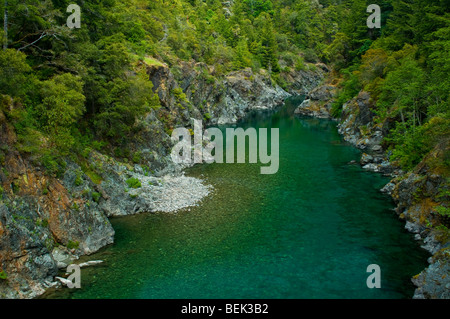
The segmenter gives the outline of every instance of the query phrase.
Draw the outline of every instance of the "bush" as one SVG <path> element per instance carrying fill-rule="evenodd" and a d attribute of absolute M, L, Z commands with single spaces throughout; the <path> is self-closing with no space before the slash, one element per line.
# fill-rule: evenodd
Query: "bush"
<path fill-rule="evenodd" d="M 130 188 L 132 188 L 136 189 L 141 187 L 142 186 L 140 181 L 138 180 L 140 179 L 135 178 L 131 178 L 126 181 L 126 182 Z"/>
<path fill-rule="evenodd" d="M 82 176 L 81 178 L 81 174 L 78 173 L 77 175 L 74 184 L 75 182 L 75 186 L 79 186 L 82 185 L 83 181 Z"/>
<path fill-rule="evenodd" d="M 172 93 L 179 102 L 188 102 L 186 94 L 185 94 L 181 88 L 176 88 L 172 90 Z"/>
<path fill-rule="evenodd" d="M 98 203 L 99 200 L 101 196 L 101 194 L 97 192 L 93 192 L 92 195 L 93 200 Z"/>
<path fill-rule="evenodd" d="M 78 241 L 72 242 L 74 241 L 69 240 L 67 246 L 68 249 L 78 249 L 79 247 L 79 243 Z"/>
<path fill-rule="evenodd" d="M 8 277 L 5 271 L 4 270 L 0 270 L 0 280 L 7 280 Z"/>
<path fill-rule="evenodd" d="M 314 50 L 310 48 L 309 48 L 304 51 L 304 60 L 307 62 L 312 63 L 316 63 L 320 60 L 319 59 L 316 54 Z"/>
<path fill-rule="evenodd" d="M 133 155 L 133 159 L 132 157 L 133 163 L 137 164 L 141 162 L 142 158 L 142 156 L 141 152 L 135 152 Z"/>

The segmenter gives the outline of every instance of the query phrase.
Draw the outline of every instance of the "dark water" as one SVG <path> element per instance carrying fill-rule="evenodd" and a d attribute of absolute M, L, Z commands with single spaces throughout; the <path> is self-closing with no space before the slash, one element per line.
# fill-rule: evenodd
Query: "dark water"
<path fill-rule="evenodd" d="M 174 214 L 151 214 L 111 219 L 116 232 L 115 244 L 88 258 L 105 260 L 103 265 L 82 270 L 82 288 L 78 290 L 63 289 L 47 295 L 48 298 L 411 298 L 415 289 L 409 279 L 426 267 L 426 253 L 420 249 L 392 210 L 394 204 L 378 190 L 390 180 L 379 175 L 363 171 L 359 166 L 347 164 L 352 160 L 359 160 L 359 151 L 343 142 L 333 121 L 294 117 L 293 111 L 299 100 L 292 99 L 278 112 L 252 113 L 239 127 L 278 127 L 280 131 L 280 168 L 276 175 L 260 175 L 260 164 L 214 164 L 197 166 L 188 171 L 188 175 L 201 176 L 216 189 L 214 194 L 203 201 L 200 206 Z M 381 289 L 370 289 L 366 287 L 367 267 L 371 264 L 378 264 L 381 269 Z"/>

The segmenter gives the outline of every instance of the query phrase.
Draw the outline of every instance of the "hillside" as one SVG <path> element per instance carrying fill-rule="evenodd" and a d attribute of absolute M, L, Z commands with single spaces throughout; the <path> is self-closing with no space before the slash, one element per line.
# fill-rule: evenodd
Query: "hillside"
<path fill-rule="evenodd" d="M 397 212 L 434 256 L 431 266 L 414 279 L 419 288 L 417 298 L 448 298 L 448 289 L 426 280 L 448 274 L 450 211 L 450 154 L 449 150 L 450 128 L 449 74 L 450 68 L 450 4 L 448 0 L 391 0 L 375 1 L 381 7 L 381 29 L 367 28 L 367 6 L 374 1 L 354 0 L 244 0 L 240 1 L 196 0 L 54 1 L 10 0 L 0 2 L 3 49 L 0 54 L 0 298 L 33 298 L 54 284 L 58 269 L 79 256 L 92 253 L 114 241 L 114 231 L 107 218 L 157 210 L 152 199 L 141 195 L 132 184 L 135 178 L 157 184 L 168 173 L 179 173 L 183 168 L 170 162 L 171 132 L 178 126 L 192 126 L 192 119 L 202 119 L 205 126 L 237 122 L 250 110 L 277 107 L 289 96 L 304 95 L 308 98 L 297 113 L 338 119 L 343 138 L 365 151 L 361 164 L 369 169 L 392 176 L 393 181 L 386 191 L 391 194 L 398 205 Z M 81 7 L 81 27 L 71 29 L 66 24 L 68 7 L 73 1 Z"/>

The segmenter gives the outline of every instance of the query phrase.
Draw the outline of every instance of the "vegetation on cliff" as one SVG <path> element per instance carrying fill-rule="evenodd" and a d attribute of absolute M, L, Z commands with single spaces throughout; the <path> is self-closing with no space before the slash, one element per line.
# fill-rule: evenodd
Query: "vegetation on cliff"
<path fill-rule="evenodd" d="M 448 197 L 450 170 L 450 151 L 449 147 L 450 133 L 450 82 L 448 78 L 450 71 L 450 2 L 443 0 L 407 0 L 403 1 L 391 0 L 378 2 L 382 9 L 382 22 L 381 29 L 375 31 L 362 27 L 364 18 L 362 9 L 372 1 L 356 0 L 346 9 L 342 8 L 343 18 L 339 24 L 339 29 L 332 43 L 327 49 L 329 53 L 326 57 L 327 62 L 333 64 L 338 76 L 341 80 L 339 92 L 333 106 L 333 116 L 339 116 L 345 103 L 363 90 L 370 93 L 374 121 L 380 125 L 387 134 L 384 140 L 384 146 L 390 154 L 390 161 L 397 164 L 406 171 L 412 170 L 420 163 L 422 168 L 425 164 L 428 169 L 421 172 L 440 175 L 445 179 L 440 184 L 439 195 L 435 200 L 440 204 L 433 211 L 437 216 L 436 225 L 445 228 L 449 227 L 449 216 Z M 430 197 L 426 193 L 415 196 Z"/>
<path fill-rule="evenodd" d="M 216 0 L 201 1 L 173 0 L 140 1 L 136 0 L 89 2 L 80 1 L 81 13 L 81 29 L 70 29 L 66 26 L 67 8 L 73 1 L 50 1 L 13 0 L 1 2 L 3 32 L 0 34 L 4 48 L 0 53 L 0 93 L 14 98 L 17 107 L 12 110 L 4 110 L 17 131 L 20 150 L 32 154 L 51 172 L 58 174 L 64 167 L 63 157 L 69 154 L 86 154 L 91 147 L 114 155 L 118 148 L 126 148 L 127 143 L 139 129 L 136 121 L 149 111 L 160 107 L 158 98 L 152 91 L 152 85 L 142 64 L 177 66 L 180 60 L 202 62 L 214 67 L 213 74 L 205 74 L 213 80 L 231 71 L 250 67 L 254 70 L 267 69 L 275 81 L 285 85 L 278 72 L 293 69 L 301 70 L 306 67 L 304 61 L 317 62 L 327 42 L 331 41 L 338 17 L 335 5 L 323 8 L 313 1 L 255 1 L 223 2 Z M 164 120 L 165 112 L 158 114 Z"/>
<path fill-rule="evenodd" d="M 448 0 L 244 0 L 240 1 L 202 0 L 118 0 L 96 1 L 48 0 L 0 0 L 1 24 L 0 38 L 3 48 L 0 52 L 0 121 L 9 133 L 11 123 L 15 132 L 2 137 L 15 136 L 0 146 L 0 175 L 9 173 L 4 161 L 11 144 L 32 163 L 44 166 L 49 175 L 62 177 L 69 159 L 77 163 L 96 186 L 102 178 L 88 160 L 92 149 L 134 163 L 142 162 L 141 154 L 130 149 L 144 129 L 141 124 L 144 117 L 153 112 L 159 121 L 146 137 L 159 139 L 154 132 L 169 132 L 175 123 L 173 112 L 153 89 L 149 76 L 150 71 L 162 78 L 166 73 L 156 68 L 169 67 L 177 80 L 195 69 L 193 76 L 216 88 L 220 79 L 234 71 L 250 70 L 249 81 L 256 74 L 266 74 L 272 83 L 286 89 L 289 85 L 289 72 L 309 70 L 320 61 L 332 66 L 337 80 L 332 86 L 338 90 L 331 111 L 336 118 L 342 113 L 343 105 L 365 91 L 370 94 L 371 113 L 385 134 L 384 145 L 390 160 L 404 169 L 421 175 L 440 176 L 424 179 L 408 204 L 430 197 L 433 205 L 425 205 L 427 213 L 422 222 L 438 228 L 447 236 L 450 225 L 450 154 L 449 147 L 450 117 L 449 82 L 450 64 L 450 4 Z M 205 122 L 213 117 L 209 104 L 196 92 L 178 87 L 166 88 L 181 112 L 192 107 L 192 101 L 201 101 L 197 106 Z M 81 28 L 70 29 L 66 24 L 68 5 L 76 2 L 81 8 Z M 367 5 L 377 3 L 381 8 L 381 29 L 367 28 Z M 4 192 L 17 193 L 16 184 L 7 190 L 0 186 L 0 200 Z M 95 191 L 92 195 L 94 202 L 99 201 L 100 193 Z M 437 187 L 428 187 L 427 181 L 437 181 Z M 131 179 L 129 188 L 140 188 Z"/>

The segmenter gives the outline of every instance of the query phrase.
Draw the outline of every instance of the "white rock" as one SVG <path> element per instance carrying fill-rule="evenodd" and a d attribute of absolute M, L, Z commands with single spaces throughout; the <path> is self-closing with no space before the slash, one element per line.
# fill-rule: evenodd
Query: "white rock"
<path fill-rule="evenodd" d="M 92 261 L 89 261 L 84 263 L 80 263 L 79 266 L 81 268 L 91 266 L 97 265 L 101 263 L 103 263 L 103 261 L 101 260 L 96 260 Z"/>

